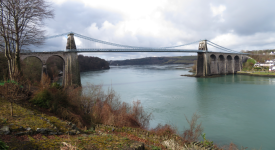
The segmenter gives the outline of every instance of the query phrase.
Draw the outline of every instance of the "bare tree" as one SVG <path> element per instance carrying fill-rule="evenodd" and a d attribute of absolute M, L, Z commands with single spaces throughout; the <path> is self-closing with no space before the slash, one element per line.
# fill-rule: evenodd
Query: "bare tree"
<path fill-rule="evenodd" d="M 11 80 L 15 80 L 21 74 L 20 67 L 20 51 L 25 48 L 31 45 L 38 45 L 43 43 L 44 39 L 44 32 L 45 32 L 42 28 L 44 24 L 44 20 L 48 18 L 54 18 L 53 11 L 49 4 L 44 1 L 46 0 L 0 0 L 0 35 L 3 40 L 4 49 L 5 55 L 8 61 L 9 71 L 9 76 Z"/>

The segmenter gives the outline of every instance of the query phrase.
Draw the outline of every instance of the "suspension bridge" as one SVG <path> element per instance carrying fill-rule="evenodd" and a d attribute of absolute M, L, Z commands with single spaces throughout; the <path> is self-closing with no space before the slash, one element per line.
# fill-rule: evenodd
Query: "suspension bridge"
<path fill-rule="evenodd" d="M 27 52 L 21 54 L 20 58 L 23 60 L 28 57 L 37 57 L 42 63 L 42 75 L 47 72 L 46 62 L 50 56 L 57 56 L 63 59 L 63 83 L 65 86 L 70 85 L 76 85 L 81 86 L 80 75 L 78 63 L 78 58 L 77 53 L 81 53 L 85 52 L 94 53 L 98 52 L 103 53 L 108 52 L 164 52 L 168 53 L 172 52 L 183 53 L 198 53 L 197 65 L 197 69 L 196 76 L 207 76 L 215 74 L 230 74 L 235 72 L 241 70 L 242 64 L 247 58 L 245 53 L 242 53 L 226 48 L 208 40 L 201 40 L 184 44 L 166 47 L 146 47 L 134 46 L 118 44 L 101 40 L 96 39 L 72 32 L 46 37 L 46 40 L 61 37 L 67 36 L 67 40 L 66 49 L 54 49 L 40 50 L 38 49 Z M 90 42 L 90 47 L 86 48 L 76 48 L 75 37 Z M 194 44 L 196 44 L 199 43 L 198 49 L 182 48 Z M 208 49 L 208 46 L 211 46 L 211 49 Z"/>

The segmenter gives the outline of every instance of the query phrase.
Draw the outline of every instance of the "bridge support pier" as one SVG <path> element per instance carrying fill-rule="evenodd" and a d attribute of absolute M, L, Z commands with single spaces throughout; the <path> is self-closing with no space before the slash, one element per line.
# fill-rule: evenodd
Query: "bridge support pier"
<path fill-rule="evenodd" d="M 208 76 L 210 72 L 209 71 L 208 59 L 207 54 L 203 53 L 198 53 L 197 60 L 197 67 L 196 72 L 197 72 L 196 76 Z"/>
<path fill-rule="evenodd" d="M 69 85 L 81 86 L 80 73 L 79 66 L 78 57 L 76 49 L 76 46 L 74 38 L 74 34 L 72 33 L 71 32 L 68 36 L 66 48 L 67 54 L 66 52 L 65 69 L 65 73 L 63 73 L 64 77 L 64 86 L 71 86 Z"/>
<path fill-rule="evenodd" d="M 196 72 L 196 76 L 208 76 L 210 73 L 210 65 L 209 60 L 206 53 L 200 52 L 197 55 L 197 63 Z M 207 51 L 208 50 L 207 47 L 207 42 L 206 40 L 199 42 L 199 50 Z"/>
<path fill-rule="evenodd" d="M 46 64 L 42 64 L 42 68 L 41 81 L 44 82 L 43 79 L 44 74 L 45 75 L 49 75 L 47 73 L 47 65 Z"/>
<path fill-rule="evenodd" d="M 78 56 L 76 52 L 68 52 L 70 53 L 66 53 L 65 68 L 65 70 L 63 74 L 64 76 L 64 80 L 63 82 L 64 86 L 71 86 L 69 85 L 81 86 L 80 73 L 78 60 Z"/>

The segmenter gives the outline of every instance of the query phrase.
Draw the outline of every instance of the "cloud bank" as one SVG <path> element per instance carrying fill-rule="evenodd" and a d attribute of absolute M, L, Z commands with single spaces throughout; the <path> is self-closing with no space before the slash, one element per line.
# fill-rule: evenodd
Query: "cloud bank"
<path fill-rule="evenodd" d="M 51 20 L 47 20 L 45 28 L 48 35 L 56 35 L 72 31 L 86 36 L 106 41 L 125 45 L 158 47 L 178 45 L 204 39 L 207 39 L 213 42 L 236 51 L 246 50 L 267 49 L 274 49 L 275 45 L 275 23 L 274 19 L 275 10 L 273 7 L 275 2 L 271 0 L 253 1 L 244 0 L 240 1 L 216 0 L 203 1 L 199 0 L 133 0 L 99 0 L 49 0 L 52 4 L 55 14 L 55 18 Z M 177 56 L 186 55 L 186 53 L 83 53 L 87 55 L 97 56 L 108 60 L 136 58 L 158 56 Z M 66 44 L 66 36 L 55 39 L 47 40 L 43 48 L 46 49 L 64 49 Z M 102 47 L 103 45 L 97 44 L 76 38 L 76 43 L 78 48 L 87 48 Z M 198 49 L 198 43 L 187 47 L 181 47 L 187 49 Z"/>

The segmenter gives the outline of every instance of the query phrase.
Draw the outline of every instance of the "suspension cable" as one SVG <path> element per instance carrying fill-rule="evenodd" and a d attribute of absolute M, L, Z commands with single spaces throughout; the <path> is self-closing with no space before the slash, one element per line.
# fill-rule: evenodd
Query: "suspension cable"
<path fill-rule="evenodd" d="M 219 49 L 222 49 L 222 50 L 232 51 L 232 52 L 238 53 L 237 51 L 232 50 L 219 45 L 212 42 L 211 41 L 207 40 L 208 42 L 210 42 L 210 43 L 207 43 L 211 45 L 210 43 L 211 43 L 217 46 L 217 47 L 219 47 Z M 212 45 L 212 46 L 214 46 Z"/>

